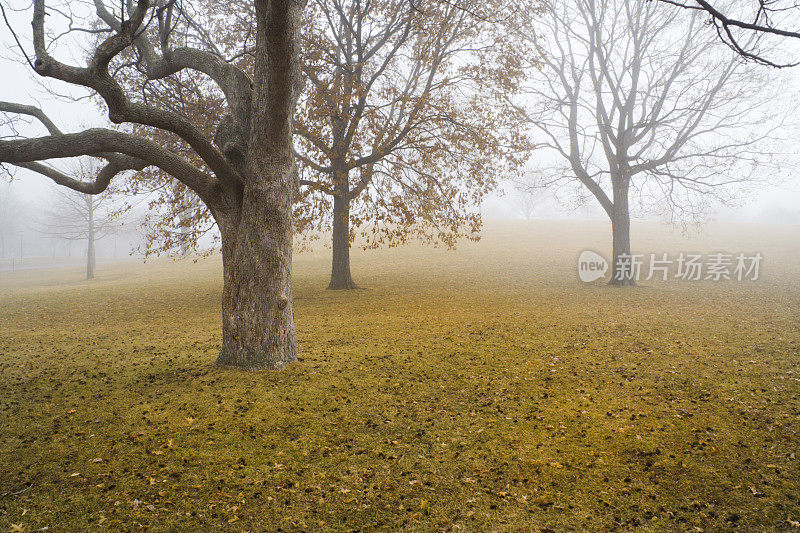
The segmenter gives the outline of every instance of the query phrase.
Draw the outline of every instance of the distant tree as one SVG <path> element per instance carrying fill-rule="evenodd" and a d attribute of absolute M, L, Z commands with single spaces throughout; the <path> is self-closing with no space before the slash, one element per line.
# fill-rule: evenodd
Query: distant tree
<path fill-rule="evenodd" d="M 655 208 L 675 219 L 699 219 L 709 199 L 724 201 L 738 188 L 757 177 L 770 157 L 759 142 L 770 138 L 775 109 L 764 111 L 771 100 L 759 78 L 734 54 L 714 47 L 715 37 L 700 38 L 701 16 L 683 17 L 678 9 L 670 10 L 647 0 L 577 0 L 569 2 L 545 2 L 546 14 L 521 31 L 543 51 L 541 70 L 536 70 L 528 91 L 529 100 L 519 108 L 536 133 L 536 141 L 566 162 L 541 179 L 544 185 L 576 184 L 597 199 L 612 222 L 613 243 L 612 284 L 633 285 L 632 269 L 625 269 L 625 257 L 630 255 L 630 224 L 632 199 L 643 209 Z"/>
<path fill-rule="evenodd" d="M 800 4 L 795 0 L 752 0 L 744 2 L 718 2 L 714 0 L 659 0 L 664 3 L 707 14 L 720 39 L 742 57 L 760 64 L 780 68 L 798 66 L 798 61 L 785 61 L 771 57 L 782 52 L 765 43 L 764 37 L 772 37 L 770 45 L 781 39 L 800 39 Z"/>
<path fill-rule="evenodd" d="M 540 187 L 530 180 L 525 179 L 524 175 L 511 181 L 512 195 L 512 199 L 525 220 L 530 220 L 534 217 L 538 207 L 551 197 L 550 191 L 545 187 Z"/>
<path fill-rule="evenodd" d="M 5 257 L 7 252 L 10 253 L 11 249 L 11 242 L 16 228 L 18 224 L 18 219 L 20 215 L 20 208 L 18 200 L 10 183 L 0 182 L 0 257 Z"/>
<path fill-rule="evenodd" d="M 52 237 L 68 241 L 84 241 L 86 245 L 86 279 L 93 279 L 96 265 L 96 242 L 118 231 L 120 222 L 119 217 L 115 215 L 110 192 L 106 191 L 98 195 L 92 195 L 64 189 L 55 189 L 51 208 L 45 212 L 39 224 L 39 231 Z M 97 168 L 81 168 L 75 176 L 82 181 L 97 174 Z"/>

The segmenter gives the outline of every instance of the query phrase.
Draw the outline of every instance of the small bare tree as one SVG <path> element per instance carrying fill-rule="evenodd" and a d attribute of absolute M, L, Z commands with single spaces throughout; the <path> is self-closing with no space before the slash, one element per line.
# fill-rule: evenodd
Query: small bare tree
<path fill-rule="evenodd" d="M 10 251 L 10 243 L 16 227 L 18 223 L 19 211 L 18 201 L 10 183 L 0 182 L 0 258 L 5 257 L 7 252 Z"/>
<path fill-rule="evenodd" d="M 529 105 L 519 106 L 537 136 L 536 142 L 554 153 L 567 164 L 540 178 L 543 185 L 574 185 L 593 195 L 611 219 L 613 239 L 612 284 L 633 285 L 633 270 L 623 268 L 630 253 L 630 222 L 632 208 L 661 210 L 673 220 L 700 220 L 709 200 L 727 201 L 735 189 L 756 178 L 769 156 L 759 153 L 759 142 L 768 139 L 773 118 L 763 105 L 772 101 L 760 79 L 735 54 L 715 47 L 715 37 L 698 38 L 702 18 L 697 15 L 686 18 L 679 10 L 643 0 L 577 0 L 566 2 L 545 2 L 546 14 L 521 31 L 543 51 L 543 66 L 529 88 Z"/>
<path fill-rule="evenodd" d="M 117 232 L 119 228 L 119 217 L 115 216 L 111 196 L 108 190 L 98 195 L 92 195 L 61 188 L 55 190 L 51 208 L 45 212 L 39 224 L 39 231 L 52 237 L 68 241 L 86 241 L 86 280 L 93 279 L 96 265 L 96 243 L 106 237 Z M 81 167 L 75 177 L 84 181 L 97 174 L 98 169 Z"/>
<path fill-rule="evenodd" d="M 537 186 L 535 180 L 528 179 L 524 173 L 510 181 L 512 200 L 525 220 L 531 220 L 535 215 L 539 206 L 553 196 L 547 187 Z"/>

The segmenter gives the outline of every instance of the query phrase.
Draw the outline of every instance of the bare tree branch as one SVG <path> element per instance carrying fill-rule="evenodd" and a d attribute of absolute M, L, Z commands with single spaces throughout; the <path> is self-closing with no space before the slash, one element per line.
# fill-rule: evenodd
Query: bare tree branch
<path fill-rule="evenodd" d="M 720 39 L 744 58 L 760 64 L 777 68 L 795 67 L 799 62 L 780 62 L 767 58 L 765 54 L 751 48 L 752 43 L 758 39 L 751 38 L 761 35 L 773 35 L 793 39 L 800 39 L 800 31 L 775 26 L 771 13 L 792 11 L 796 14 L 800 13 L 800 6 L 792 1 L 785 6 L 780 4 L 780 0 L 753 0 L 755 11 L 752 22 L 726 15 L 721 8 L 717 7 L 707 0 L 658 0 L 664 3 L 695 11 L 701 11 L 710 15 L 710 21 L 714 26 Z M 734 34 L 733 28 L 747 30 L 751 37 L 744 39 L 747 43 L 742 45 L 742 38 Z"/>

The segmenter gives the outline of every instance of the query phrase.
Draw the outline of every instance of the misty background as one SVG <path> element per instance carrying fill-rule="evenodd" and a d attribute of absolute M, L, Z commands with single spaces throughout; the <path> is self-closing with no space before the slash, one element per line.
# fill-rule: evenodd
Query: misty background
<path fill-rule="evenodd" d="M 15 169 L 12 181 L 0 181 L 0 271 L 15 268 L 32 268 L 84 262 L 88 252 L 86 239 L 67 238 L 57 230 L 59 217 L 66 224 L 69 213 L 53 213 L 60 194 L 78 195 L 70 191 L 64 192 L 47 178 L 25 169 Z M 37 104 L 66 131 L 109 124 L 98 106 L 82 92 L 66 84 L 33 76 L 29 67 L 25 64 L 11 35 L 3 31 L 0 40 L 0 55 L 4 60 L 4 82 L 0 92 L 0 100 Z M 708 221 L 797 226 L 800 238 L 800 175 L 797 153 L 785 153 L 786 163 L 779 175 L 769 177 L 771 182 L 762 182 L 727 205 L 712 205 L 708 213 Z M 587 197 L 581 201 L 561 191 L 550 189 L 526 192 L 506 178 L 500 189 L 484 198 L 480 211 L 484 220 L 588 220 L 606 224 L 607 216 L 596 202 Z M 142 198 L 126 213 L 115 213 L 125 202 L 112 196 L 104 208 L 104 217 L 112 213 L 116 221 L 115 228 L 96 241 L 96 255 L 98 262 L 144 257 L 146 229 L 141 226 L 147 209 L 147 198 Z M 800 69 L 770 70 L 769 75 L 787 87 L 783 99 L 770 103 L 777 108 L 796 109 L 796 95 L 800 95 Z M 555 166 L 559 162 L 551 155 L 535 150 L 527 174 L 532 175 L 551 162 Z M 8 12 L 11 25 L 28 26 L 27 11 Z M 644 213 L 633 220 L 662 221 L 658 216 Z M 213 241 L 211 234 L 201 239 L 201 248 L 210 246 Z M 20 129 L 30 126 L 30 133 L 39 131 L 38 125 L 30 121 Z M 701 231 L 703 227 L 694 227 L 688 232 Z M 685 232 L 687 228 L 675 228 Z"/>

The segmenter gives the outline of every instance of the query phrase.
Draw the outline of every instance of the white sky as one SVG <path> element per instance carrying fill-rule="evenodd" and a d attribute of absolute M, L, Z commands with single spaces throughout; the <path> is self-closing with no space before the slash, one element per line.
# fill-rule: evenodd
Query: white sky
<path fill-rule="evenodd" d="M 107 121 L 91 101 L 68 102 L 54 98 L 36 82 L 28 66 L 18 62 L 21 57 L 9 31 L 3 24 L 0 28 L 0 72 L 3 78 L 0 82 L 0 100 L 40 105 L 59 127 L 66 131 L 74 131 L 87 126 L 104 125 Z M 743 199 L 740 206 L 718 208 L 712 218 L 729 221 L 800 222 L 800 168 L 787 169 L 784 175 L 775 178 L 783 184 L 766 186 L 759 191 Z M 20 169 L 16 174 L 13 186 L 16 195 L 27 203 L 34 203 L 43 196 L 49 200 L 49 190 L 53 186 L 47 178 Z M 537 210 L 536 218 L 603 218 L 604 214 L 596 204 L 590 203 L 582 209 L 570 211 L 552 201 L 546 201 Z M 483 208 L 484 215 L 489 218 L 516 218 L 521 216 L 515 206 L 514 196 L 510 194 L 503 198 L 494 195 L 487 200 Z M 7 0 L 2 0 L 13 25 L 21 31 L 20 36 L 28 46 L 30 37 L 30 14 L 26 12 L 15 13 L 9 10 Z M 788 76 L 790 88 L 800 102 L 800 66 L 787 73 L 777 71 L 767 72 L 771 76 Z M 48 82 L 52 88 L 62 93 L 82 94 L 59 82 Z M 23 133 L 40 134 L 44 132 L 37 126 Z M 12 6 L 18 6 L 20 0 L 9 0 Z M 791 149 L 796 152 L 795 146 L 792 142 Z"/>

